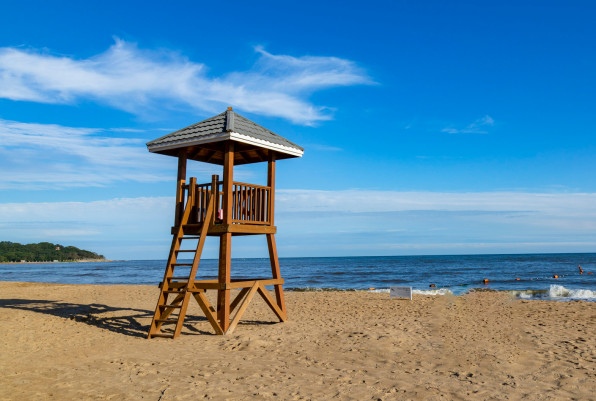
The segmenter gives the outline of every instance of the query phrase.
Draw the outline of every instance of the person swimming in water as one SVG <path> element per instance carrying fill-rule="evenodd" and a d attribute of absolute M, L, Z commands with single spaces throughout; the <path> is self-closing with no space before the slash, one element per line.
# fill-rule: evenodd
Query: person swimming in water
<path fill-rule="evenodd" d="M 580 271 L 580 275 L 583 274 L 583 270 L 581 266 L 582 265 L 578 265 L 579 271 Z"/>

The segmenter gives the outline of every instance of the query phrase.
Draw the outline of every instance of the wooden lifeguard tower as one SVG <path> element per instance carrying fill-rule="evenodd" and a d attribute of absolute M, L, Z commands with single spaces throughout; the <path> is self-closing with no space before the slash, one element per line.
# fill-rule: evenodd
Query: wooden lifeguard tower
<path fill-rule="evenodd" d="M 176 338 L 181 332 L 187 308 L 192 297 L 196 300 L 217 334 L 222 335 L 232 333 L 254 295 L 258 292 L 282 322 L 287 319 L 281 278 L 275 240 L 276 228 L 274 224 L 275 164 L 277 160 L 303 156 L 304 149 L 295 144 L 236 113 L 230 107 L 225 112 L 147 143 L 148 151 L 178 158 L 175 222 L 172 228 L 173 239 L 156 309 L 147 338 L 157 337 Z M 273 278 L 231 279 L 231 244 L 232 236 L 266 235 Z M 206 236 L 220 237 L 218 278 L 213 280 L 195 280 Z M 267 161 L 268 170 L 267 187 L 233 181 L 233 166 Z M 223 165 L 223 182 L 214 174 L 210 183 L 198 184 L 193 176 L 186 184 L 186 172 L 187 160 Z M 217 290 L 217 304 L 215 309 L 205 297 L 206 290 Z M 181 249 L 182 245 L 194 239 L 198 241 L 195 249 Z M 193 263 L 177 263 L 180 255 L 191 255 Z M 161 333 L 162 325 L 175 324 L 173 332 Z M 264 286 L 275 285 L 275 300 Z M 230 297 L 231 289 L 242 289 L 232 302 Z M 229 316 L 236 311 L 231 321 Z"/>

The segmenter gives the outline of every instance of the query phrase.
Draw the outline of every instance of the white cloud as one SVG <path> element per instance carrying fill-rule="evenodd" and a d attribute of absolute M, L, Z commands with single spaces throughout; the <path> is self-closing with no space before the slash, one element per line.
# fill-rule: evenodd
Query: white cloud
<path fill-rule="evenodd" d="M 494 119 L 487 115 L 477 120 L 463 129 L 456 129 L 452 127 L 448 127 L 441 130 L 443 132 L 449 133 L 451 134 L 462 133 L 487 134 L 486 127 L 489 126 L 494 126 Z"/>
<path fill-rule="evenodd" d="M 255 49 L 260 56 L 251 70 L 231 73 L 218 77 L 210 77 L 204 64 L 193 62 L 177 53 L 166 50 L 140 50 L 135 44 L 116 39 L 116 43 L 105 52 L 88 59 L 76 59 L 72 57 L 52 55 L 41 51 L 16 48 L 0 48 L 0 97 L 20 101 L 71 104 L 83 99 L 93 99 L 132 113 L 143 114 L 168 104 L 174 107 L 186 107 L 206 113 L 220 112 L 224 106 L 233 106 L 241 110 L 258 114 L 285 118 L 297 123 L 310 125 L 331 118 L 328 108 L 308 103 L 308 96 L 314 91 L 332 87 L 374 83 L 363 70 L 351 61 L 333 57 L 325 57 L 274 55 L 267 52 L 260 46 Z"/>
<path fill-rule="evenodd" d="M 416 210 L 472 211 L 530 211 L 563 216 L 585 216 L 596 217 L 596 193 L 556 193 L 552 194 L 536 193 L 504 192 L 450 193 L 413 191 L 409 192 L 360 190 L 355 189 L 340 191 L 303 190 L 276 190 L 276 210 L 288 212 L 309 211 L 344 211 L 357 213 L 368 212 L 386 212 Z"/>
<path fill-rule="evenodd" d="M 57 188 L 87 186 L 99 186 L 118 181 L 130 181 L 151 182 L 171 180 L 174 163 L 163 157 L 157 157 L 149 154 L 141 140 L 135 139 L 111 137 L 103 137 L 101 129 L 65 127 L 58 125 L 35 124 L 10 121 L 0 119 L 0 185 L 0 189 L 16 188 L 27 189 Z"/>
<path fill-rule="evenodd" d="M 446 193 L 379 191 L 323 191 L 279 190 L 276 197 L 278 244 L 283 256 L 405 254 L 561 252 L 585 252 L 593 248 L 596 223 L 596 194 L 482 193 Z M 86 202 L 0 203 L 0 230 L 5 240 L 19 242 L 60 241 L 65 244 L 79 245 L 113 258 L 164 259 L 171 241 L 170 230 L 173 221 L 174 197 L 120 199 Z M 260 238 L 237 238 L 235 244 L 235 257 L 266 257 L 265 242 Z M 216 241 L 209 244 L 208 257 L 217 257 Z M 345 211 L 349 213 L 316 213 L 320 211 Z M 432 212 L 390 213 L 397 211 L 422 211 Z M 313 215 L 312 219 L 303 218 L 304 213 Z M 524 210 L 532 213 L 513 213 Z"/>

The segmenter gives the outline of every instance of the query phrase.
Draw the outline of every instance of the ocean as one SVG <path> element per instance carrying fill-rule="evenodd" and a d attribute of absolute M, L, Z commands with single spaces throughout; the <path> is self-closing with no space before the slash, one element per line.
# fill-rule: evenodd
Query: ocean
<path fill-rule="evenodd" d="M 529 254 L 495 255 L 420 256 L 355 257 L 279 258 L 285 290 L 300 291 L 364 290 L 386 292 L 390 286 L 412 286 L 415 293 L 438 295 L 450 294 L 459 295 L 472 290 L 483 289 L 507 291 L 520 298 L 532 299 L 581 300 L 596 301 L 596 253 L 583 254 Z M 1 280 L 35 282 L 79 284 L 141 284 L 156 285 L 162 281 L 166 260 L 131 260 L 124 261 L 77 263 L 19 264 L 0 264 Z M 271 277 L 269 259 L 232 259 L 232 278 L 260 278 Z M 196 279 L 211 279 L 217 277 L 217 260 L 207 259 L 201 261 Z M 583 266 L 584 274 L 580 276 L 578 266 Z M 184 271 L 177 271 L 175 276 L 184 276 Z"/>

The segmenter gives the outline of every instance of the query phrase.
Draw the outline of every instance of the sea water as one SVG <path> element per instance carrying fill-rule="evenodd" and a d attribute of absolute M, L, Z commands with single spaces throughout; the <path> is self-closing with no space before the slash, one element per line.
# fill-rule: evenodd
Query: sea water
<path fill-rule="evenodd" d="M 585 300 L 596 301 L 596 253 L 584 254 L 463 255 L 453 256 L 335 257 L 313 258 L 279 258 L 285 290 L 309 291 L 365 290 L 387 292 L 390 286 L 412 286 L 415 293 L 435 295 L 448 294 L 459 295 L 478 288 L 507 291 L 520 298 L 530 299 Z M 162 281 L 166 260 L 131 260 L 126 261 L 76 263 L 14 264 L 0 264 L 0 280 L 76 284 L 143 284 L 156 285 Z M 271 269 L 268 259 L 232 259 L 233 278 L 271 278 Z M 200 262 L 197 279 L 212 279 L 217 277 L 217 260 L 205 259 Z M 577 265 L 582 265 L 585 274 L 580 275 Z M 175 276 L 184 276 L 185 271 L 177 271 Z"/>

